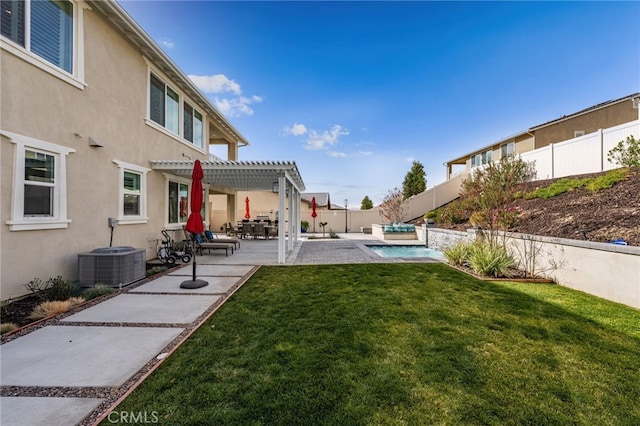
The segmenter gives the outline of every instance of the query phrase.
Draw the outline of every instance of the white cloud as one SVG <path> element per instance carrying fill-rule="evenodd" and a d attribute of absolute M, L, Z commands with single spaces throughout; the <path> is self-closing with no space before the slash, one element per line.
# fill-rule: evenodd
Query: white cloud
<path fill-rule="evenodd" d="M 231 92 L 239 96 L 242 92 L 239 84 L 228 78 L 223 74 L 216 74 L 214 75 L 205 76 L 189 75 L 189 77 L 195 84 L 195 85 L 205 93 L 216 93 L 214 94 Z"/>
<path fill-rule="evenodd" d="M 172 50 L 175 46 L 175 42 L 169 39 L 164 39 L 159 41 L 159 44 L 163 47 L 170 50 L 171 48 Z"/>
<path fill-rule="evenodd" d="M 214 94 L 232 94 L 232 97 L 222 97 L 214 96 L 212 99 L 216 107 L 226 116 L 230 117 L 246 115 L 253 115 L 254 112 L 250 105 L 257 103 L 261 103 L 264 99 L 260 96 L 254 95 L 249 97 L 241 96 L 242 92 L 240 85 L 236 82 L 223 74 L 216 74 L 207 76 L 188 75 L 189 77 L 199 89 L 205 93 Z"/>
<path fill-rule="evenodd" d="M 343 152 L 339 152 L 332 151 L 327 154 L 331 157 L 338 158 L 346 158 L 347 156 L 347 154 Z"/>
<path fill-rule="evenodd" d="M 232 117 L 244 115 L 252 116 L 254 112 L 250 105 L 262 102 L 262 98 L 258 96 L 254 96 L 250 98 L 242 96 L 230 99 L 222 98 L 214 98 L 213 101 L 216 106 L 225 116 Z"/>
<path fill-rule="evenodd" d="M 351 158 L 366 157 L 371 156 L 374 154 L 372 152 L 368 151 L 360 151 L 353 153 L 350 154 L 343 152 L 332 151 L 328 153 L 329 156 L 335 158 Z"/>
<path fill-rule="evenodd" d="M 338 143 L 340 137 L 349 134 L 348 130 L 339 125 L 333 125 L 330 130 L 326 130 L 320 133 L 312 129 L 308 129 L 308 137 L 304 144 L 305 149 L 314 150 L 327 149 L 329 145 L 330 147 Z"/>
<path fill-rule="evenodd" d="M 412 163 L 417 160 L 413 157 L 406 157 L 404 161 L 408 163 Z"/>
<path fill-rule="evenodd" d="M 285 126 L 283 130 L 284 134 L 289 135 L 297 136 L 301 136 L 305 134 L 307 131 L 306 125 L 302 124 L 294 123 L 291 127 Z"/>

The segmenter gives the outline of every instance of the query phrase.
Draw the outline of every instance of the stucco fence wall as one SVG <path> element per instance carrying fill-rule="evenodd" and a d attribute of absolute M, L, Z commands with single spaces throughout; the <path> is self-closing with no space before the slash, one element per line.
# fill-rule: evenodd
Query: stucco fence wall
<path fill-rule="evenodd" d="M 560 285 L 585 292 L 593 295 L 640 309 L 640 247 L 576 240 L 509 233 L 506 237 L 507 246 L 511 254 L 522 263 L 526 248 L 529 253 L 536 252 L 535 260 L 536 268 L 539 274 L 552 279 Z M 443 250 L 460 241 L 472 241 L 479 237 L 476 230 L 462 231 L 447 230 L 436 228 L 425 228 L 427 247 Z"/>

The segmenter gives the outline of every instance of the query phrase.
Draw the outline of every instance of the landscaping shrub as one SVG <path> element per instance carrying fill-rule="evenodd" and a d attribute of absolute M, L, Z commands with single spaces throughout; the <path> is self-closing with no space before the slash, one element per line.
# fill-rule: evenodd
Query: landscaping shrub
<path fill-rule="evenodd" d="M 614 185 L 628 176 L 630 172 L 628 168 L 621 168 L 612 170 L 600 176 L 593 178 L 563 178 L 545 187 L 539 188 L 529 193 L 524 194 L 524 198 L 529 199 L 537 198 L 544 199 L 548 199 L 569 191 L 584 187 L 594 192 L 601 190 L 610 188 Z"/>
<path fill-rule="evenodd" d="M 628 136 L 625 141 L 621 141 L 612 149 L 608 153 L 608 162 L 620 164 L 619 165 L 628 167 L 635 166 L 640 167 L 640 139 L 636 139 L 632 136 Z"/>
<path fill-rule="evenodd" d="M 469 266 L 477 273 L 481 275 L 495 277 L 508 277 L 512 275 L 512 271 L 516 264 L 515 259 L 507 252 L 506 248 L 500 245 L 493 245 L 486 242 L 476 242 L 469 247 Z"/>
<path fill-rule="evenodd" d="M 439 222 L 449 224 L 457 224 L 465 222 L 469 219 L 471 213 L 468 207 L 466 202 L 462 200 L 454 200 L 454 201 L 439 209 Z"/>
<path fill-rule="evenodd" d="M 148 277 L 165 271 L 169 268 L 166 266 L 155 266 L 146 270 L 146 276 Z"/>
<path fill-rule="evenodd" d="M 18 327 L 16 324 L 12 323 L 3 323 L 1 324 L 0 325 L 0 334 L 3 334 L 14 330 L 18 328 Z"/>
<path fill-rule="evenodd" d="M 73 296 L 76 287 L 73 282 L 63 279 L 61 275 L 54 278 L 53 277 L 44 282 L 39 278 L 35 278 L 24 285 L 27 289 L 44 301 L 60 301 L 65 300 Z"/>
<path fill-rule="evenodd" d="M 87 289 L 82 292 L 82 297 L 86 300 L 91 300 L 104 295 L 113 293 L 114 289 L 106 285 L 102 284 L 98 284 L 94 286 Z"/>
<path fill-rule="evenodd" d="M 443 253 L 446 259 L 451 263 L 455 265 L 462 266 L 468 263 L 470 252 L 471 243 L 465 242 L 460 242 L 444 250 Z"/>
<path fill-rule="evenodd" d="M 67 300 L 59 301 L 50 301 L 44 302 L 34 308 L 33 312 L 31 313 L 30 318 L 36 319 L 40 319 L 66 312 L 75 307 L 79 305 L 85 301 L 82 297 L 75 297 Z"/>
<path fill-rule="evenodd" d="M 75 288 L 74 282 L 67 280 L 63 279 L 61 275 L 54 278 L 50 278 L 47 282 L 47 287 L 45 292 L 47 300 L 52 301 L 63 301 L 68 299 L 73 296 Z"/>
<path fill-rule="evenodd" d="M 615 169 L 610 171 L 605 174 L 589 180 L 586 184 L 586 188 L 592 191 L 597 191 L 610 188 L 614 185 L 622 180 L 626 179 L 630 173 L 630 169 L 626 168 Z"/>

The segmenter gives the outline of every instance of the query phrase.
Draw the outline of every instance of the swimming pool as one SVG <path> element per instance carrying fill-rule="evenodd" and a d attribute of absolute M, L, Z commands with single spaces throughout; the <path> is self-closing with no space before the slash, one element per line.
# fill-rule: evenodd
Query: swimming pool
<path fill-rule="evenodd" d="M 367 247 L 382 257 L 407 258 L 431 258 L 439 260 L 443 260 L 444 258 L 443 254 L 439 251 L 425 247 L 424 245 L 367 245 Z"/>

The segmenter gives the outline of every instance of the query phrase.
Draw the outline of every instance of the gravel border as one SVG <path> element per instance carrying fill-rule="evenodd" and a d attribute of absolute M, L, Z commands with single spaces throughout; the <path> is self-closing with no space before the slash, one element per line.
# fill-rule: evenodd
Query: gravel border
<path fill-rule="evenodd" d="M 166 356 L 160 358 L 156 357 L 150 360 L 136 373 L 120 386 L 114 387 L 45 387 L 23 386 L 0 386 L 0 397 L 52 397 L 75 398 L 95 398 L 106 399 L 95 410 L 84 418 L 78 425 L 85 426 L 98 424 L 105 419 L 108 414 L 153 372 L 165 360 L 225 303 L 260 267 L 252 265 L 252 269 L 240 278 L 226 293 L 220 294 L 220 298 L 191 323 L 183 324 L 168 323 L 164 324 L 134 323 L 109 323 L 61 322 L 62 319 L 112 298 L 130 291 L 157 278 L 145 279 L 121 290 L 117 290 L 110 294 L 93 299 L 67 312 L 33 323 L 2 336 L 2 345 L 44 327 L 52 325 L 61 326 L 84 326 L 135 327 L 185 328 L 182 332 L 160 351 Z M 168 292 L 159 293 L 146 292 L 137 294 L 177 294 Z M 199 293 L 188 293 L 192 295 Z"/>

